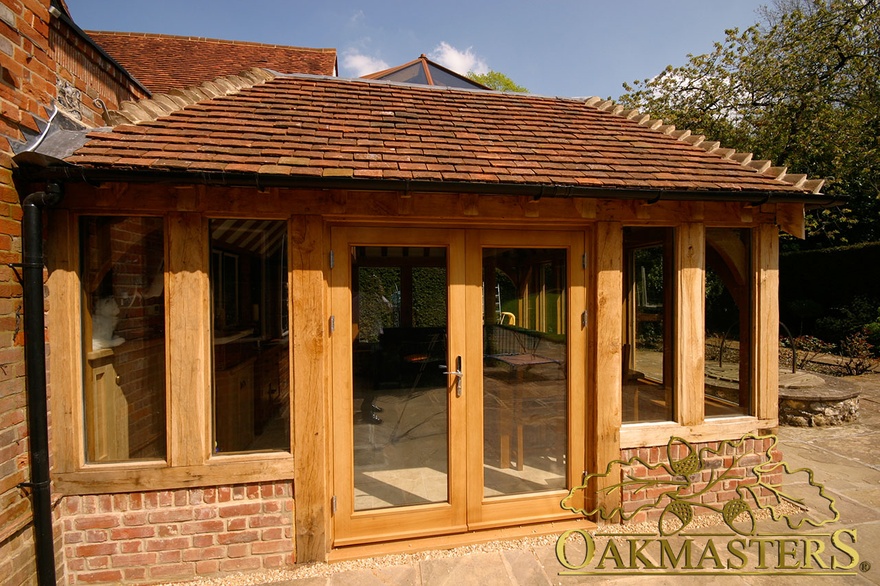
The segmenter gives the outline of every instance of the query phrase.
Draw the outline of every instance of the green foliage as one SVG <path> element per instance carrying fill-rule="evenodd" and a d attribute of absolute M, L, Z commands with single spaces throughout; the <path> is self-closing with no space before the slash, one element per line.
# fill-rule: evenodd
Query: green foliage
<path fill-rule="evenodd" d="M 861 331 L 867 327 L 873 328 L 875 323 L 880 321 L 880 300 L 869 296 L 857 296 L 850 300 L 847 305 L 833 308 L 829 314 L 816 320 L 816 332 L 825 339 L 841 342 L 846 338 Z M 866 337 L 871 335 L 870 332 L 863 332 Z"/>
<path fill-rule="evenodd" d="M 421 328 L 436 327 L 443 328 L 447 327 L 447 294 L 446 269 L 435 267 L 415 267 L 413 271 L 413 326 Z"/>
<path fill-rule="evenodd" d="M 778 0 L 775 7 L 764 10 L 762 21 L 745 31 L 728 30 L 724 41 L 716 43 L 712 52 L 689 57 L 687 65 L 667 68 L 656 77 L 623 85 L 627 92 L 619 100 L 625 105 L 639 108 L 669 122 L 721 141 L 724 146 L 755 153 L 756 158 L 769 159 L 776 165 L 827 179 L 824 192 L 849 198 L 841 207 L 811 211 L 807 219 L 808 243 L 817 246 L 880 240 L 880 2 L 876 0 Z"/>
<path fill-rule="evenodd" d="M 498 91 L 520 93 L 528 93 L 528 89 L 517 84 L 506 75 L 496 71 L 491 70 L 486 73 L 482 74 L 471 71 L 466 74 L 468 78 L 492 89 Z"/>

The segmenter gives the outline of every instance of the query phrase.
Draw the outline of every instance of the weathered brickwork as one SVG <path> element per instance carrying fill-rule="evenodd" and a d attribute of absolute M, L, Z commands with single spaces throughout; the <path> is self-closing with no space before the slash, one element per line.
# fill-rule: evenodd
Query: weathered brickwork
<path fill-rule="evenodd" d="M 0 586 L 35 583 L 34 543 L 31 525 L 31 505 L 28 493 L 20 484 L 30 479 L 26 410 L 22 289 L 10 264 L 21 262 L 21 198 L 12 181 L 12 144 L 25 142 L 41 131 L 56 100 L 59 79 L 65 80 L 83 95 L 82 121 L 89 125 L 103 124 L 95 98 L 99 98 L 109 107 L 115 107 L 120 100 L 144 96 L 136 86 L 64 23 L 49 14 L 49 0 L 0 0 Z M 58 576 L 62 579 L 60 536 L 59 525 L 56 542 Z"/>
<path fill-rule="evenodd" d="M 202 576 L 222 572 L 278 568 L 293 564 L 294 557 L 292 533 L 293 505 L 291 482 L 259 484 L 108 495 L 73 496 L 62 499 L 60 516 L 62 520 L 66 577 L 69 584 L 155 581 Z"/>
<path fill-rule="evenodd" d="M 46 115 L 42 104 L 51 103 L 54 90 L 54 74 L 48 46 L 48 3 L 34 1 L 18 2 L 3 0 L 0 4 L 0 585 L 15 585 L 35 582 L 36 570 L 31 523 L 31 505 L 27 493 L 19 484 L 30 478 L 27 434 L 21 286 L 9 264 L 21 262 L 21 211 L 19 195 L 13 184 L 10 141 L 21 141 L 24 136 L 22 129 L 35 133 L 38 128 L 36 118 Z"/>
<path fill-rule="evenodd" d="M 625 485 L 622 495 L 624 512 L 628 516 L 640 507 L 654 503 L 660 497 L 659 503 L 636 513 L 628 522 L 635 523 L 659 520 L 670 500 L 662 495 L 671 491 L 679 490 L 678 495 L 697 505 L 693 507 L 693 515 L 711 513 L 710 507 L 721 510 L 726 503 L 747 495 L 746 502 L 753 502 L 751 495 L 742 490 L 758 483 L 758 477 L 753 471 L 754 467 L 768 462 L 767 452 L 774 441 L 770 438 L 746 439 L 734 448 L 727 446 L 722 450 L 720 442 L 692 444 L 695 453 L 702 455 L 691 468 L 684 467 L 687 471 L 697 470 L 689 475 L 670 475 L 660 464 L 670 466 L 672 462 L 682 462 L 690 453 L 686 445 L 679 443 L 673 445 L 671 452 L 666 446 L 625 449 L 621 451 L 621 461 L 627 462 L 637 458 L 644 462 L 622 467 L 622 478 L 646 479 L 656 481 L 656 485 L 646 488 L 643 484 Z M 760 476 L 763 483 L 778 484 L 782 479 L 782 471 L 774 468 L 770 473 L 762 472 Z M 756 486 L 753 490 L 763 504 L 769 503 L 770 491 Z M 770 457 L 774 463 L 781 461 L 781 452 L 774 448 Z M 707 453 L 707 449 L 721 452 L 717 455 Z"/>
<path fill-rule="evenodd" d="M 74 115 L 88 125 L 97 126 L 104 125 L 102 104 L 108 110 L 116 110 L 124 100 L 134 100 L 147 97 L 146 91 L 134 82 L 118 68 L 109 66 L 106 59 L 92 44 L 88 43 L 59 20 L 54 20 L 49 39 L 57 68 L 57 77 L 76 89 L 79 99 L 79 108 L 74 108 L 79 116 Z"/>

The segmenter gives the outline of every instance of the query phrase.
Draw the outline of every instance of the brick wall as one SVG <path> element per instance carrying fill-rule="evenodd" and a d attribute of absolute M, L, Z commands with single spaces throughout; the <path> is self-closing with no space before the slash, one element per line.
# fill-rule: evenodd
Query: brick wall
<path fill-rule="evenodd" d="M 117 110 L 123 101 L 144 98 L 148 95 L 126 75 L 115 67 L 109 66 L 105 58 L 90 44 L 86 42 L 60 20 L 54 20 L 49 39 L 56 65 L 57 76 L 61 83 L 75 89 L 75 94 L 79 97 L 78 118 L 88 125 L 104 126 L 101 103 L 109 110 Z"/>
<path fill-rule="evenodd" d="M 26 491 L 18 485 L 30 478 L 27 436 L 24 356 L 23 348 L 21 287 L 9 264 L 21 262 L 21 198 L 12 181 L 12 144 L 24 142 L 39 133 L 56 98 L 59 80 L 63 80 L 82 95 L 82 120 L 88 124 L 103 124 L 95 98 L 99 98 L 111 109 L 122 100 L 138 95 L 139 89 L 63 23 L 49 16 L 50 0 L 0 0 L 0 586 L 10 586 L 35 582 L 35 568 L 30 499 Z M 60 547 L 56 546 L 60 560 Z"/>
<path fill-rule="evenodd" d="M 289 481 L 259 484 L 108 495 L 74 496 L 64 498 L 60 505 L 67 579 L 69 584 L 153 581 L 189 578 L 223 572 L 279 568 L 293 563 L 294 556 L 292 532 L 293 512 L 292 485 Z"/>
<path fill-rule="evenodd" d="M 711 513 L 710 509 L 698 505 L 703 504 L 721 509 L 725 503 L 744 496 L 747 503 L 754 505 L 753 497 L 742 489 L 757 484 L 757 477 L 753 472 L 754 467 L 768 461 L 766 453 L 772 445 L 773 438 L 759 438 L 735 442 L 722 446 L 722 442 L 711 442 L 692 445 L 695 453 L 703 455 L 698 460 L 692 455 L 689 462 L 684 462 L 690 452 L 685 444 L 676 443 L 669 446 L 634 448 L 621 450 L 621 461 L 629 462 L 638 457 L 647 466 L 640 463 L 621 467 L 622 477 L 656 481 L 652 486 L 646 488 L 644 484 L 626 485 L 621 493 L 625 514 L 630 515 L 640 507 L 651 504 L 660 498 L 659 503 L 635 514 L 628 522 L 635 523 L 659 520 L 670 500 L 662 495 L 671 490 L 678 490 L 677 494 L 696 504 L 691 508 L 694 515 Z M 771 473 L 761 473 L 761 480 L 768 483 L 780 483 L 783 472 L 775 470 Z M 694 473 L 687 476 L 671 474 L 657 464 L 665 464 L 670 468 L 673 462 L 677 462 L 676 469 Z M 759 487 L 754 490 L 763 505 L 769 502 L 770 492 Z M 772 462 L 781 461 L 781 453 L 774 449 L 771 453 Z M 681 486 L 687 478 L 687 486 Z M 714 455 L 706 450 L 719 453 Z"/>
<path fill-rule="evenodd" d="M 26 491 L 17 485 L 30 477 L 28 466 L 24 355 L 23 348 L 21 287 L 9 264 L 21 262 L 21 211 L 19 195 L 12 182 L 11 141 L 23 140 L 22 128 L 32 133 L 38 130 L 35 117 L 45 117 L 44 104 L 51 103 L 55 82 L 52 62 L 48 48 L 48 2 L 1 0 L 0 5 L 0 585 L 15 585 L 35 582 L 36 572 L 31 521 L 31 506 Z"/>

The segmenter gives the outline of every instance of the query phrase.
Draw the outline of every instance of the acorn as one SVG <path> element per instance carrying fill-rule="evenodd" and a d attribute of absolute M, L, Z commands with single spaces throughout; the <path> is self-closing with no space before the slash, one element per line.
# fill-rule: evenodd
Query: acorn
<path fill-rule="evenodd" d="M 676 443 L 682 444 L 686 446 L 688 450 L 688 454 L 684 458 L 677 460 L 673 460 L 670 455 L 669 459 L 671 470 L 678 476 L 688 477 L 697 473 L 702 469 L 702 463 L 698 454 L 688 442 L 679 438 L 671 438 L 668 444 L 667 449 L 668 454 L 672 454 L 673 451 L 672 446 Z"/>
<path fill-rule="evenodd" d="M 725 523 L 729 528 L 738 533 L 744 535 L 750 535 L 754 529 L 755 522 L 753 514 L 748 503 L 742 499 L 739 498 L 726 502 L 722 510 L 722 516 Z M 747 513 L 747 520 L 738 522 L 736 521 L 743 513 Z"/>
<path fill-rule="evenodd" d="M 693 520 L 693 508 L 691 504 L 685 501 L 673 500 L 666 506 L 661 514 L 659 525 L 661 535 L 672 535 L 677 533 L 686 527 Z M 680 522 L 680 526 L 669 531 L 664 530 L 665 521 L 669 521 L 674 524 L 669 518 L 670 514 Z"/>

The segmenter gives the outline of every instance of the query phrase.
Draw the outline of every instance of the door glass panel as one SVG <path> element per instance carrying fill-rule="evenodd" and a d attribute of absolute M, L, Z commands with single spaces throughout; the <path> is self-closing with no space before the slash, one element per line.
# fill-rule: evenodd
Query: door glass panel
<path fill-rule="evenodd" d="M 355 511 L 401 506 L 443 502 L 448 501 L 448 404 L 447 377 L 444 373 L 446 361 L 447 303 L 447 257 L 445 247 L 354 247 L 352 251 L 352 311 Z"/>
<path fill-rule="evenodd" d="M 562 249 L 487 248 L 483 250 L 484 462 L 484 497 L 564 489 L 566 485 L 567 429 L 567 371 L 568 341 L 565 327 L 567 312 L 566 251 Z"/>

